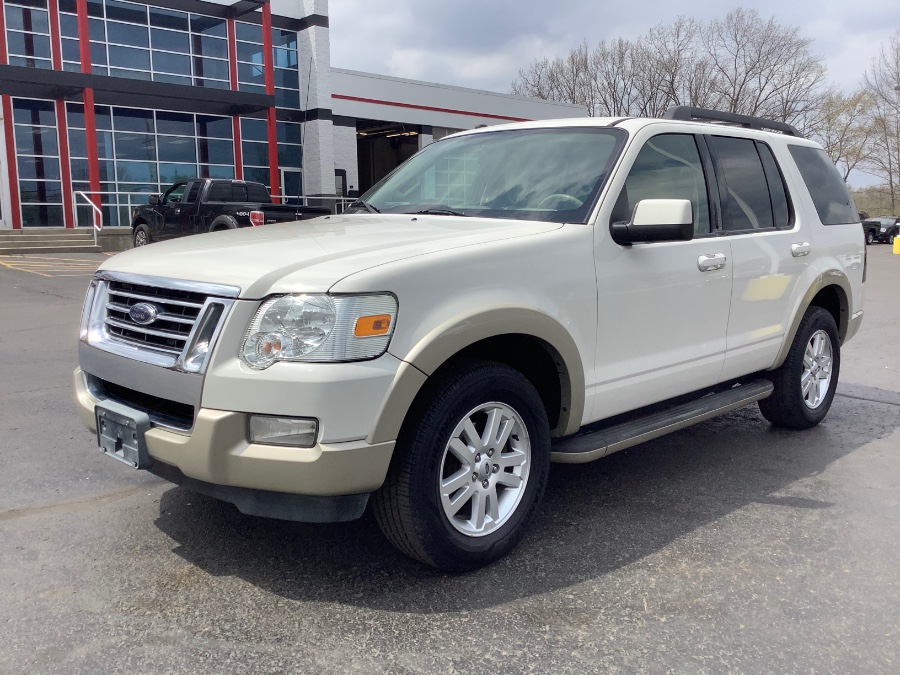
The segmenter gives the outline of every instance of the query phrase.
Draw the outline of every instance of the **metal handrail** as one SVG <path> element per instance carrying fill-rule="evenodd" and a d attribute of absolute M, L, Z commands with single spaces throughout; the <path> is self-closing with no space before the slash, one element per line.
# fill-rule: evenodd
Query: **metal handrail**
<path fill-rule="evenodd" d="M 148 199 L 150 195 L 155 193 L 128 191 L 73 191 L 73 221 L 77 227 L 78 219 L 77 207 L 80 205 L 88 205 L 92 207 L 94 219 L 93 225 L 94 243 L 97 244 L 97 237 L 103 226 L 102 219 L 102 206 L 95 203 L 91 196 L 100 195 L 128 196 L 127 204 L 119 204 L 117 199 L 115 204 L 108 204 L 105 206 L 118 207 L 127 206 L 130 210 L 136 203 L 130 198 L 133 196 L 139 196 L 144 199 Z M 83 204 L 79 204 L 78 197 L 83 200 Z"/>

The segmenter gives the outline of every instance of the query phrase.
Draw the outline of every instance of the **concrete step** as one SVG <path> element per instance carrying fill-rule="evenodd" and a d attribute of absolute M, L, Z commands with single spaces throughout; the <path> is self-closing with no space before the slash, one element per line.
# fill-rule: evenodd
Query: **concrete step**
<path fill-rule="evenodd" d="M 49 236 L 48 237 L 12 238 L 0 238 L 0 245 L 9 246 L 13 247 L 22 245 L 26 246 L 37 245 L 81 245 L 88 244 L 93 245 L 93 238 L 89 237 L 85 238 Z"/>
<path fill-rule="evenodd" d="M 40 254 L 49 253 L 98 253 L 102 252 L 102 247 L 90 244 L 55 245 L 47 246 L 39 244 L 12 247 L 6 246 L 4 242 L 0 242 L 0 255 Z"/>

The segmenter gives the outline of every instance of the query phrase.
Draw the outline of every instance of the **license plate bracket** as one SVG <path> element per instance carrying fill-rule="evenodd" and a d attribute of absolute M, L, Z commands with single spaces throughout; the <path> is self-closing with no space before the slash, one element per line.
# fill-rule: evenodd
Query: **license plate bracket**
<path fill-rule="evenodd" d="M 98 445 L 105 454 L 127 464 L 133 468 L 141 470 L 148 469 L 152 464 L 152 460 L 147 450 L 145 434 L 151 427 L 150 417 L 145 413 L 112 401 L 107 400 L 95 406 Z"/>

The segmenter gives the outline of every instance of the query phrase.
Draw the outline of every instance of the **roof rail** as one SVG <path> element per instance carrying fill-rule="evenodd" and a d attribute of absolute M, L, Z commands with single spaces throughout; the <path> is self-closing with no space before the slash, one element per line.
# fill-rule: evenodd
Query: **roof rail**
<path fill-rule="evenodd" d="M 721 122 L 753 129 L 778 131 L 784 134 L 802 138 L 800 131 L 794 126 L 784 122 L 774 121 L 752 116 L 688 106 L 670 106 L 663 116 L 664 119 L 683 120 L 697 120 Z"/>

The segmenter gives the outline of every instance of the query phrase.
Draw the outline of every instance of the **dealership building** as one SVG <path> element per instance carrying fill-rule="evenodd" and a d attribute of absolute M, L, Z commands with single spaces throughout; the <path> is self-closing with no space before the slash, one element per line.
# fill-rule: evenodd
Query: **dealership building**
<path fill-rule="evenodd" d="M 578 107 L 475 90 L 331 68 L 327 0 L 154 0 L 150 2 L 111 0 L 0 0 L 0 89 L 4 132 L 0 137 L 0 229 L 92 226 L 96 202 L 106 226 L 128 225 L 130 207 L 178 180 L 197 177 L 231 178 L 265 183 L 274 195 L 294 200 L 306 197 L 351 197 L 360 194 L 417 150 L 453 131 L 512 121 L 580 116 Z"/>

